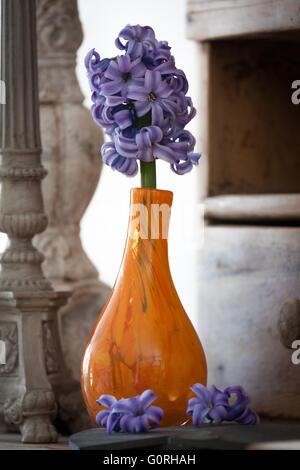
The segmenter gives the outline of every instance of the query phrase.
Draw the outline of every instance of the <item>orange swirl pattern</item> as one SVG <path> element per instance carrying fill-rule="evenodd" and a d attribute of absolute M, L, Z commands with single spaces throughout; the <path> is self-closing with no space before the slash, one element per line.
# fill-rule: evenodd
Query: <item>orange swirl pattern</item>
<path fill-rule="evenodd" d="M 102 394 L 114 394 L 117 398 L 134 396 L 149 388 L 159 396 L 155 404 L 163 408 L 165 416 L 161 425 L 171 425 L 182 424 L 187 421 L 186 410 L 188 400 L 191 396 L 190 386 L 197 382 L 206 384 L 207 372 L 205 355 L 198 337 L 181 303 L 173 283 L 169 267 L 167 234 L 170 210 L 173 196 L 172 192 L 153 189 L 140 188 L 131 190 L 131 207 L 127 240 L 120 270 L 113 291 L 96 324 L 86 348 L 82 362 L 81 379 L 82 391 L 89 413 L 93 420 L 100 409 L 95 400 Z M 157 211 L 158 207 L 165 210 Z"/>

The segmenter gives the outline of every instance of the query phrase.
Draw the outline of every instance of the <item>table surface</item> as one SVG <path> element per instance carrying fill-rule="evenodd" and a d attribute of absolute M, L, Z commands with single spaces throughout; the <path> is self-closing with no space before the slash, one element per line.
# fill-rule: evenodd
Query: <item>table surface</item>
<path fill-rule="evenodd" d="M 288 422 L 278 421 L 276 422 L 264 422 L 258 425 L 240 425 L 233 423 L 218 425 L 205 424 L 197 428 L 190 425 L 156 429 L 144 434 L 135 434 L 115 433 L 108 435 L 104 429 L 92 429 L 75 434 L 70 437 L 69 442 L 71 448 L 78 450 L 98 450 L 129 451 L 137 449 L 150 450 L 205 450 L 209 449 L 220 450 L 242 450 L 252 448 L 274 445 L 278 447 L 278 443 L 283 441 L 287 445 L 291 445 L 300 448 L 300 422 Z"/>
<path fill-rule="evenodd" d="M 0 451 L 3 450 L 70 450 L 68 443 L 68 438 L 60 435 L 58 443 L 52 444 L 51 443 L 47 444 L 31 444 L 21 443 L 21 434 L 9 433 L 0 433 Z"/>
<path fill-rule="evenodd" d="M 300 449 L 300 421 L 278 421 L 276 422 L 266 422 L 253 426 L 245 426 L 233 424 L 217 425 L 202 425 L 199 429 L 191 426 L 162 428 L 143 434 L 128 434 L 116 433 L 110 436 L 102 429 L 91 429 L 75 434 L 70 437 L 60 436 L 57 444 L 22 444 L 20 434 L 8 433 L 0 433 L 0 450 L 53 450 L 88 449 L 111 450 L 156 449 L 200 449 L 265 449 Z"/>

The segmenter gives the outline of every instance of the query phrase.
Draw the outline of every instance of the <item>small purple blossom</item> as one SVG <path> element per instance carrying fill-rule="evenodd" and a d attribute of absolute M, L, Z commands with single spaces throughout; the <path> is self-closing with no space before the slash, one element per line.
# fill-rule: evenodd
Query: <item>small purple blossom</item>
<path fill-rule="evenodd" d="M 129 176 L 133 176 L 137 174 L 138 170 L 138 166 L 136 160 L 132 158 L 128 158 L 123 156 L 118 153 L 113 142 L 108 142 L 102 145 L 102 150 L 103 160 L 105 164 L 109 165 L 112 169 L 128 175 Z"/>
<path fill-rule="evenodd" d="M 196 397 L 191 398 L 188 403 L 187 415 L 192 415 L 192 421 L 195 426 L 198 426 L 203 423 L 210 422 L 217 424 L 221 423 L 226 418 L 227 414 L 226 407 L 228 403 L 228 397 L 214 386 L 207 388 L 200 384 L 194 384 L 191 388 L 196 395 Z"/>
<path fill-rule="evenodd" d="M 156 406 L 150 405 L 155 401 L 157 397 L 152 390 L 145 390 L 142 394 L 129 398 L 123 398 L 119 400 L 110 395 L 102 395 L 97 401 L 98 405 L 106 406 L 108 410 L 102 410 L 97 414 L 96 419 L 97 424 L 105 428 L 110 435 L 113 432 L 126 432 L 135 433 L 146 432 L 151 429 L 158 427 L 163 416 L 163 410 Z"/>
<path fill-rule="evenodd" d="M 146 68 L 139 58 L 132 60 L 127 54 L 122 56 L 119 56 L 110 61 L 109 65 L 104 73 L 104 77 L 109 80 L 103 83 L 100 89 L 102 95 L 106 96 L 106 103 L 110 106 L 115 106 L 124 103 L 124 97 L 128 96 L 128 86 L 139 86 L 143 85 L 143 78 L 145 75 Z"/>
<path fill-rule="evenodd" d="M 106 142 L 102 148 L 103 160 L 113 168 L 111 169 L 117 169 L 112 165 L 112 161 L 108 161 L 106 157 L 106 152 L 108 148 L 114 148 L 117 155 L 130 160 L 137 158 L 142 161 L 150 162 L 157 158 L 165 161 L 169 163 L 173 171 L 178 174 L 183 174 L 190 170 L 192 166 L 197 164 L 200 156 L 192 151 L 194 147 L 194 137 L 186 130 L 177 132 L 174 136 L 173 140 L 168 139 L 168 137 L 164 137 L 163 130 L 157 126 L 149 126 L 141 129 L 139 133 L 136 133 L 135 138 L 126 136 L 126 132 L 118 128 L 114 129 L 113 138 L 114 144 L 109 146 Z M 164 144 L 168 141 L 168 145 Z"/>
<path fill-rule="evenodd" d="M 196 114 L 191 98 L 187 96 L 188 82 L 183 71 L 176 68 L 175 60 L 171 53 L 171 49 L 166 41 L 158 41 L 152 28 L 148 26 L 128 25 L 118 34 L 115 44 L 124 54 L 110 59 L 101 57 L 93 48 L 86 56 L 85 63 L 92 95 L 92 115 L 97 124 L 103 127 L 112 140 L 110 145 L 104 144 L 102 148 L 103 161 L 113 169 L 130 176 L 134 176 L 138 169 L 137 160 L 152 161 L 159 159 L 166 161 L 175 173 L 181 175 L 190 171 L 199 161 L 200 155 L 194 152 L 195 138 L 184 128 Z"/>
<path fill-rule="evenodd" d="M 107 429 L 113 427 L 117 430 L 119 430 L 119 424 L 118 426 L 119 418 L 118 414 L 113 414 L 112 411 L 113 407 L 117 402 L 116 398 L 114 396 L 110 395 L 102 395 L 96 402 L 100 405 L 109 408 L 106 410 L 102 410 L 96 414 L 96 421 L 98 425 Z"/>
<path fill-rule="evenodd" d="M 188 403 L 187 414 L 192 416 L 192 421 L 195 426 L 199 426 L 204 423 L 210 423 L 219 424 L 223 422 L 234 421 L 240 424 L 256 424 L 259 422 L 259 418 L 257 414 L 249 408 L 250 398 L 243 388 L 239 386 L 235 386 L 229 387 L 222 391 L 216 388 L 214 385 L 208 388 L 200 384 L 196 384 L 191 387 L 196 396 L 190 399 Z"/>
<path fill-rule="evenodd" d="M 249 408 L 250 400 L 249 396 L 244 389 L 240 386 L 230 386 L 225 389 L 224 392 L 228 397 L 230 405 L 227 411 L 227 421 L 235 421 L 241 424 L 259 424 L 259 418 L 257 414 Z M 234 399 L 233 403 L 230 399 Z"/>
<path fill-rule="evenodd" d="M 152 121 L 152 125 L 159 125 L 159 124 L 163 118 L 163 111 L 169 112 L 174 119 L 177 107 L 176 103 L 172 97 L 172 88 L 164 81 L 162 79 L 160 72 L 155 70 L 146 70 L 143 86 L 133 84 L 128 86 L 128 98 L 135 100 L 135 107 L 138 117 L 146 115 L 151 110 Z"/>
<path fill-rule="evenodd" d="M 115 44 L 118 49 L 125 50 L 132 58 L 142 57 L 146 56 L 147 57 L 151 56 L 157 49 L 158 42 L 155 37 L 155 34 L 153 30 L 150 26 L 146 26 L 134 25 L 136 26 L 127 25 L 119 34 L 117 40 L 116 38 Z M 122 43 L 121 39 L 126 40 L 125 44 Z"/>

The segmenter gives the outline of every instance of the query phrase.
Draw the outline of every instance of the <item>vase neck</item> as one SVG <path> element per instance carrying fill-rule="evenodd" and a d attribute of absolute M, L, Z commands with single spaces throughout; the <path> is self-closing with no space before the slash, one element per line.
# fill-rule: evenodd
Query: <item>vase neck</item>
<path fill-rule="evenodd" d="M 153 269 L 153 266 L 160 267 L 165 272 L 168 277 L 171 277 L 169 268 L 168 253 L 168 233 L 170 216 L 172 200 L 173 196 L 173 192 L 147 188 L 133 188 L 131 192 L 130 212 L 127 237 L 120 274 L 128 271 L 128 276 L 134 276 L 136 270 L 142 268 L 142 272 Z"/>
<path fill-rule="evenodd" d="M 163 289 L 167 296 L 176 293 L 172 279 L 169 265 L 168 254 L 168 232 L 171 206 L 172 202 L 172 192 L 146 188 L 140 188 L 131 190 L 131 197 L 130 212 L 127 239 L 121 265 L 115 286 L 114 292 L 119 294 L 119 289 L 123 290 L 124 283 L 129 283 L 132 294 L 131 298 L 135 297 L 139 291 L 143 295 L 143 305 L 147 305 L 146 296 L 147 289 Z"/>

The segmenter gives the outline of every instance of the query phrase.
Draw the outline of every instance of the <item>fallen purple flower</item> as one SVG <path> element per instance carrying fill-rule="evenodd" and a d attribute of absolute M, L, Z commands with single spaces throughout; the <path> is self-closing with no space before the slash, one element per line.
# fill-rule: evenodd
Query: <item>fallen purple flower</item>
<path fill-rule="evenodd" d="M 239 386 L 235 386 L 229 387 L 222 391 L 216 388 L 214 385 L 208 388 L 200 384 L 196 384 L 191 387 L 196 396 L 190 399 L 188 403 L 187 414 L 192 416 L 192 421 L 195 426 L 199 426 L 204 423 L 210 423 L 219 424 L 223 422 L 233 421 L 242 424 L 255 424 L 259 423 L 259 418 L 257 414 L 249 408 L 250 398 L 243 388 Z M 231 401 L 235 396 L 235 401 Z"/>
<path fill-rule="evenodd" d="M 105 428 L 108 426 L 108 422 L 111 412 L 113 406 L 117 401 L 115 397 L 111 395 L 103 395 L 98 399 L 96 401 L 99 405 L 104 406 L 108 408 L 107 410 L 102 410 L 96 414 L 96 421 L 98 425 Z M 117 428 L 116 422 L 117 420 L 117 415 L 115 415 L 115 428 Z"/>
<path fill-rule="evenodd" d="M 194 384 L 191 388 L 196 395 L 196 397 L 191 398 L 188 403 L 187 414 L 192 416 L 192 421 L 194 426 L 198 426 L 203 423 L 212 423 L 219 424 L 226 418 L 227 414 L 226 407 L 228 403 L 228 396 L 224 393 L 223 393 L 214 386 L 207 388 L 200 384 Z"/>
<path fill-rule="evenodd" d="M 122 432 L 137 433 L 146 432 L 151 429 L 158 427 L 163 416 L 163 410 L 156 406 L 150 405 L 155 401 L 157 397 L 152 390 L 146 390 L 140 395 L 129 398 L 123 398 L 119 400 L 110 395 L 102 395 L 97 402 L 99 404 L 108 408 L 107 410 L 101 410 L 96 417 L 97 424 L 105 428 L 110 435 L 113 432 Z"/>
<path fill-rule="evenodd" d="M 228 409 L 227 421 L 235 421 L 241 424 L 259 424 L 259 419 L 258 415 L 249 408 L 250 398 L 244 389 L 240 386 L 233 386 L 227 387 L 224 391 L 227 395 L 229 400 L 230 406 Z M 235 401 L 231 403 L 231 399 L 235 397 Z"/>

